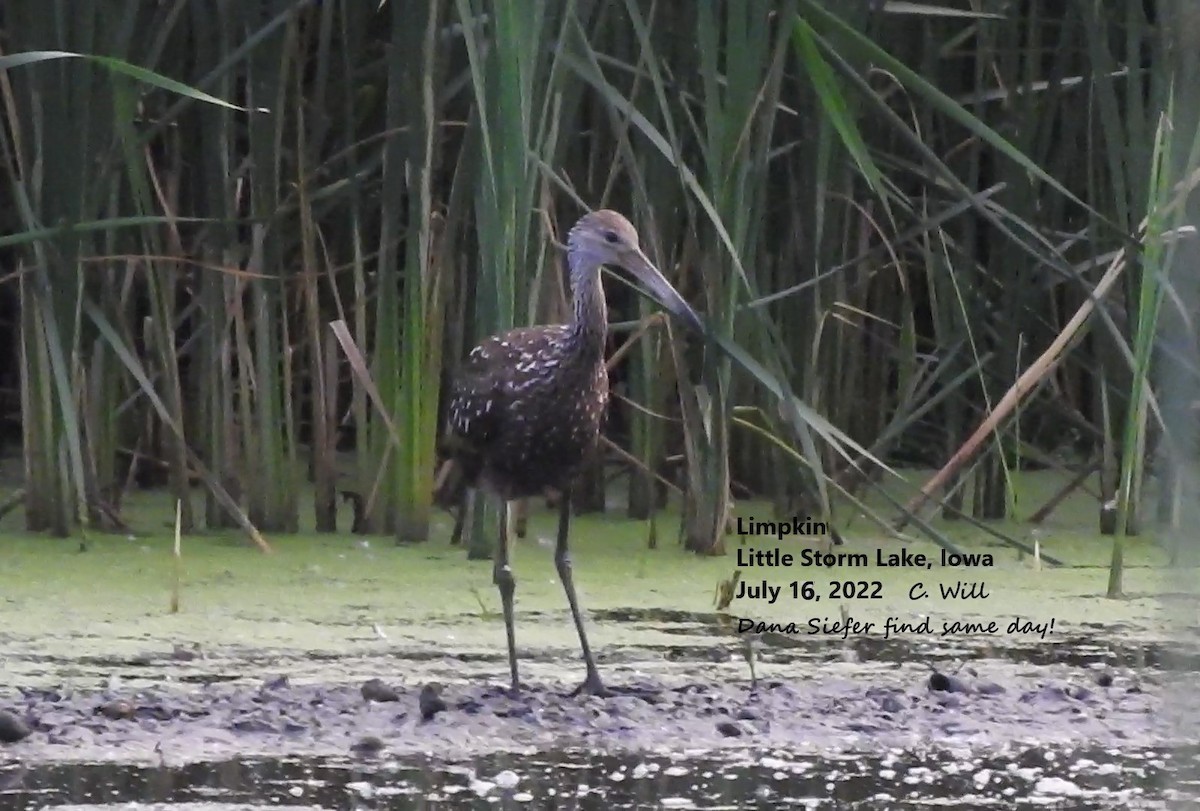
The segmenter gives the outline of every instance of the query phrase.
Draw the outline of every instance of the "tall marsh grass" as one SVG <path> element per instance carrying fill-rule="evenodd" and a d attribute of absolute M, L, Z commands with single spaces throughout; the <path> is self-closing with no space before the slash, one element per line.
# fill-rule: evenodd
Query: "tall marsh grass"
<path fill-rule="evenodd" d="M 713 336 L 705 348 L 656 322 L 639 298 L 612 284 L 615 342 L 632 341 L 615 365 L 610 451 L 581 507 L 600 507 L 611 475 L 629 475 L 629 514 L 646 518 L 660 507 L 662 480 L 682 492 L 681 542 L 695 552 L 721 552 L 731 500 L 761 493 L 783 512 L 860 513 L 861 495 L 899 464 L 940 469 L 899 514 L 933 534 L 920 512 L 928 498 L 971 520 L 1028 517 L 1041 505 L 1014 504 L 1007 494 L 1013 472 L 1028 464 L 1099 473 L 1102 502 L 1117 497 L 1122 520 L 1105 529 L 1136 532 L 1144 483 L 1169 432 L 1157 403 L 1160 317 L 1173 323 L 1172 352 L 1195 353 L 1195 320 L 1176 314 L 1178 275 L 1166 270 L 1191 237 L 1154 216 L 1170 198 L 1190 212 L 1196 151 L 1172 126 L 1195 105 L 1173 82 L 1172 3 L 1083 2 L 917 4 L 800 0 L 481 3 L 477 0 L 144 3 L 85 0 L 66 6 L 10 0 L 1 9 L 2 304 L 16 314 L 4 368 L 19 372 L 28 528 L 60 535 L 121 526 L 121 498 L 135 483 L 167 485 L 179 500 L 182 529 L 238 525 L 253 539 L 299 526 L 299 489 L 316 486 L 316 527 L 335 531 L 340 491 L 356 504 L 355 528 L 417 542 L 431 534 L 440 387 L 470 343 L 498 329 L 566 317 L 559 240 L 585 207 L 619 207 L 641 227 L 648 252 L 707 317 Z M 472 554 L 483 554 L 496 516 L 477 511 Z M 894 516 L 869 514 L 879 531 L 894 532 Z"/>

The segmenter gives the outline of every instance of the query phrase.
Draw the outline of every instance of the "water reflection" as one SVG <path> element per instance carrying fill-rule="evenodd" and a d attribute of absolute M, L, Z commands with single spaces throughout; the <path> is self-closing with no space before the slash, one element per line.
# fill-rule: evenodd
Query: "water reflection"
<path fill-rule="evenodd" d="M 793 758 L 781 752 L 746 752 L 715 758 L 694 754 L 655 757 L 617 756 L 568 751 L 529 756 L 495 755 L 462 764 L 434 760 L 248 759 L 177 766 L 140 767 L 121 764 L 79 764 L 26 767 L 19 764 L 0 765 L 0 807 L 24 810 L 63 805 L 99 806 L 132 803 L 200 803 L 215 811 L 228 804 L 410 811 L 429 809 L 644 809 L 657 808 L 756 809 L 790 808 L 893 809 L 951 805 L 960 809 L 1039 807 L 1078 809 L 1102 807 L 1162 808 L 1162 780 L 1174 761 L 1200 761 L 1200 748 L 1127 754 L 1105 749 L 1019 749 L 989 757 L 965 755 L 960 758 L 948 752 L 896 752 L 888 755 Z"/>

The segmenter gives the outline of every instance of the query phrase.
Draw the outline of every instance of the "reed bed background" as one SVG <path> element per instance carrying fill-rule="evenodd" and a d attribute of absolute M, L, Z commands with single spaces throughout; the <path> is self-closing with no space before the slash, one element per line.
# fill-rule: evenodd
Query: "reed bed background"
<path fill-rule="evenodd" d="M 1192 0 L 957 0 L 953 2 L 590 0 L 322 0 L 76 0 L 70 4 L 9 0 L 0 7 L 0 357 L 5 441 L 22 440 L 26 526 L 58 535 L 121 527 L 121 499 L 133 486 L 165 485 L 181 503 L 182 529 L 238 527 L 254 540 L 298 528 L 304 487 L 315 487 L 315 527 L 335 532 L 340 490 L 358 504 L 353 530 L 426 540 L 438 490 L 439 389 L 472 342 L 502 328 L 566 317 L 560 239 L 585 207 L 617 207 L 639 226 L 648 253 L 712 324 L 722 351 L 702 351 L 629 290 L 612 282 L 616 390 L 606 457 L 580 484 L 579 509 L 600 510 L 615 491 L 629 515 L 647 519 L 675 492 L 683 505 L 679 539 L 692 551 L 721 552 L 731 498 L 768 497 L 781 513 L 843 514 L 897 466 L 926 466 L 942 472 L 893 515 L 867 511 L 882 532 L 920 515 L 925 495 L 967 521 L 1029 516 L 1045 505 L 1013 504 L 1014 479 L 1033 466 L 1061 469 L 1097 488 L 1097 519 L 1106 533 L 1136 533 L 1147 519 L 1176 519 L 1195 454 L 1197 263 L 1197 56 L 1200 10 Z M 1149 475 L 1159 477 L 1155 504 L 1142 503 Z"/>

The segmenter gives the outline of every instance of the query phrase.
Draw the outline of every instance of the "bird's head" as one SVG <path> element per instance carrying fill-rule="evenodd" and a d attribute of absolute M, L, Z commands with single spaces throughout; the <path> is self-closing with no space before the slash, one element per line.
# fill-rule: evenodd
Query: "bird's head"
<path fill-rule="evenodd" d="M 568 249 L 572 267 L 611 265 L 622 267 L 634 276 L 660 304 L 696 331 L 704 332 L 703 324 L 695 312 L 646 256 L 639 246 L 639 236 L 633 225 L 621 214 L 610 210 L 599 210 L 583 216 L 572 229 L 568 238 Z"/>

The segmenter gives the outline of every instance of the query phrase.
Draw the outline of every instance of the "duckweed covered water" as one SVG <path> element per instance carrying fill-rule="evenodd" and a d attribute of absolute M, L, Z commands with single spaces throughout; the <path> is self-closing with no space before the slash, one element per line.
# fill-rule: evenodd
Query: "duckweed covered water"
<path fill-rule="evenodd" d="M 440 543 L 397 549 L 389 539 L 304 535 L 276 540 L 276 555 L 264 557 L 226 537 L 185 538 L 183 611 L 168 614 L 169 534 L 164 527 L 133 537 L 98 537 L 80 554 L 75 543 L 17 536 L 0 541 L 0 676 L 0 704 L 41 722 L 28 742 L 0 746 L 0 808 L 193 803 L 213 811 L 241 804 L 349 809 L 524 808 L 1158 808 L 1200 800 L 1192 784 L 1167 779 L 1180 764 L 1198 772 L 1198 753 L 1185 736 L 1152 743 L 1153 708 L 1172 701 L 1169 666 L 1195 665 L 1196 651 L 1167 634 L 1159 619 L 1163 556 L 1147 541 L 1127 546 L 1126 600 L 1104 600 L 1106 542 L 1052 527 L 1040 544 L 1072 566 L 1053 570 L 980 537 L 955 537 L 962 546 L 995 554 L 987 600 L 910 606 L 903 597 L 918 579 L 929 585 L 961 576 L 954 571 L 864 570 L 886 591 L 886 600 L 803 605 L 733 602 L 731 614 L 777 623 L 846 615 L 874 622 L 893 614 L 934 619 L 1056 618 L 1053 635 L 831 636 L 766 632 L 752 637 L 757 676 L 791 689 L 795 718 L 748 718 L 728 740 L 715 733 L 699 695 L 676 707 L 691 725 L 673 739 L 649 733 L 667 714 L 651 707 L 623 719 L 628 704 L 582 705 L 598 717 L 595 745 L 553 745 L 558 727 L 581 726 L 576 704 L 552 698 L 534 700 L 541 738 L 521 746 L 509 727 L 489 727 L 472 744 L 413 725 L 413 707 L 370 711 L 330 705 L 330 717 L 392 735 L 378 758 L 355 758 L 345 740 L 313 744 L 323 718 L 254 718 L 243 728 L 257 686 L 287 675 L 289 708 L 303 707 L 310 693 L 355 693 L 364 679 L 381 678 L 400 686 L 407 701 L 427 680 L 441 681 L 451 702 L 446 730 L 463 727 L 464 709 L 506 672 L 502 627 L 488 563 L 464 564 L 462 551 Z M 713 610 L 714 586 L 732 573 L 733 561 L 645 549 L 644 525 L 604 518 L 579 521 L 575 570 L 604 672 L 616 684 L 645 683 L 668 694 L 694 686 L 736 712 L 749 680 L 746 645 Z M 536 684 L 572 686 L 580 675 L 574 636 L 547 547 L 553 516 L 534 516 L 530 540 L 516 545 L 518 636 L 524 678 Z M 180 732 L 164 708 L 187 709 L 226 689 L 239 698 L 208 719 L 219 753 L 189 750 L 186 736 L 155 750 L 156 730 Z M 982 697 L 932 696 L 925 684 L 934 670 L 998 685 L 1008 692 Z M 93 704 L 115 697 L 132 700 L 141 720 L 113 722 L 91 717 Z M 771 746 L 791 723 L 810 746 Z M 122 747 L 120 723 L 139 724 L 137 747 Z M 755 579 L 784 585 L 795 573 L 762 569 Z M 851 547 L 868 550 L 895 542 L 850 537 Z M 1115 674 L 1117 687 L 1096 688 L 1101 673 Z M 826 577 L 861 577 L 864 572 L 830 570 Z M 1073 744 L 1072 728 L 1088 733 Z"/>

